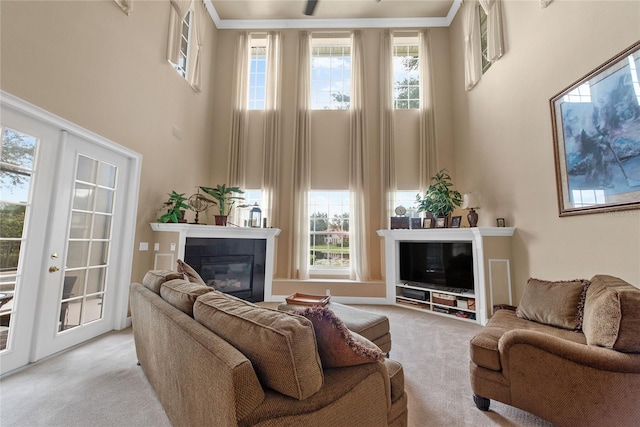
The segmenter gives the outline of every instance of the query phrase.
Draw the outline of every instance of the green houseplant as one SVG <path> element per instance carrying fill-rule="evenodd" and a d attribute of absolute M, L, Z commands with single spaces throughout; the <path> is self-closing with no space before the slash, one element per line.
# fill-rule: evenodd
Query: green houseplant
<path fill-rule="evenodd" d="M 178 193 L 175 191 L 170 192 L 172 193 L 168 193 L 169 197 L 167 201 L 164 203 L 164 207 L 168 210 L 158 218 L 157 221 L 163 223 L 172 222 L 176 223 L 181 222 L 185 222 L 183 212 L 190 208 L 190 206 L 184 202 L 186 202 L 185 193 Z"/>
<path fill-rule="evenodd" d="M 452 189 L 451 177 L 446 169 L 442 169 L 431 178 L 432 183 L 422 197 L 418 192 L 416 199 L 419 213 L 424 211 L 432 213 L 436 217 L 446 217 L 452 213 L 455 209 L 461 205 L 462 201 L 462 195 L 457 191 Z"/>
<path fill-rule="evenodd" d="M 227 187 L 225 184 L 214 187 L 208 187 L 200 186 L 200 189 L 213 198 L 212 202 L 218 206 L 219 214 L 215 216 L 216 225 L 226 225 L 227 218 L 231 210 L 237 201 L 244 200 L 244 196 L 240 196 L 245 192 L 238 187 Z"/>

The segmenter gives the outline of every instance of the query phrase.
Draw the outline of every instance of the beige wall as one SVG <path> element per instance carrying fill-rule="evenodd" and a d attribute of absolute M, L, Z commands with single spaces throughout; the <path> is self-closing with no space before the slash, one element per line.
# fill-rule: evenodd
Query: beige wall
<path fill-rule="evenodd" d="M 517 227 L 513 241 L 515 302 L 519 301 L 525 281 L 529 276 L 554 280 L 559 279 L 589 278 L 598 273 L 615 275 L 640 286 L 640 210 L 566 217 L 558 217 L 549 99 L 608 59 L 640 39 L 640 1 L 555 1 L 542 10 L 538 1 L 504 1 L 504 15 L 507 53 L 491 67 L 472 91 L 464 92 L 463 41 L 460 13 L 450 28 L 455 149 L 455 167 L 461 188 L 472 188 L 482 193 L 483 201 L 479 222 L 483 226 L 495 225 L 495 217 L 506 217 L 507 225 Z"/>
<path fill-rule="evenodd" d="M 198 94 L 166 61 L 166 38 L 170 6 L 168 1 L 135 1 L 132 13 L 127 17 L 113 1 L 4 1 L 0 3 L 1 23 L 1 89 L 142 154 L 143 158 L 132 279 L 138 281 L 153 264 L 153 251 L 137 252 L 138 243 L 145 240 L 153 248 L 154 236 L 148 224 L 157 218 L 157 211 L 171 190 L 192 194 L 197 184 L 208 182 L 210 166 L 209 155 L 213 131 L 211 118 L 214 101 L 213 83 L 213 62 L 217 30 L 208 17 L 203 58 L 203 92 Z M 172 134 L 172 125 L 183 132 L 182 140 L 176 139 Z"/>
<path fill-rule="evenodd" d="M 379 66 L 381 30 L 368 29 L 363 32 L 366 68 L 366 98 L 368 161 L 370 172 L 368 201 L 371 220 L 369 231 L 369 261 L 372 279 L 381 279 L 381 251 L 382 241 L 374 232 L 382 227 L 380 190 L 379 95 Z M 283 62 L 283 79 L 285 83 L 282 96 L 281 182 L 283 187 L 280 199 L 281 220 L 279 224 L 269 224 L 282 229 L 278 242 L 276 277 L 287 277 L 289 257 L 291 181 L 293 167 L 294 123 L 297 65 L 298 31 L 287 29 L 284 33 Z M 348 189 L 349 148 L 349 117 L 347 111 L 313 111 L 311 133 L 312 169 L 311 174 L 313 189 Z M 214 121 L 213 184 L 225 182 L 227 178 L 228 145 L 230 136 L 231 109 L 234 74 L 236 31 L 222 29 L 219 33 L 217 64 L 227 64 L 217 69 L 216 89 L 217 101 Z M 431 31 L 435 79 L 438 83 L 435 88 L 435 100 L 438 110 L 436 118 L 440 167 L 453 168 L 453 123 L 449 90 L 450 84 L 449 38 L 448 29 L 439 28 Z M 398 111 L 396 118 L 396 129 L 398 184 L 400 189 L 418 189 L 418 161 L 415 154 L 418 150 L 419 123 L 417 111 Z M 260 112 L 250 112 L 247 188 L 259 186 L 262 172 L 262 118 Z"/>

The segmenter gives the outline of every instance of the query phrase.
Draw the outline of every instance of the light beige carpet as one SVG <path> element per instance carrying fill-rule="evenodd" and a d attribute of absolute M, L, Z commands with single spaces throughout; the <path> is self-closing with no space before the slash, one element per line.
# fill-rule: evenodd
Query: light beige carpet
<path fill-rule="evenodd" d="M 96 427 L 105 426 L 137 427 L 141 426 L 160 427 L 171 425 L 137 362 L 131 329 L 109 333 L 92 341 L 0 379 L 0 425 L 25 427 L 40 426 Z M 544 421 L 526 412 L 492 401 L 490 412 L 479 411 L 473 403 L 468 378 L 468 340 L 480 329 L 478 325 L 395 306 L 358 306 L 362 308 L 386 314 L 390 320 L 393 345 L 390 357 L 403 363 L 405 374 L 405 384 L 409 400 L 409 426 L 551 426 Z"/>

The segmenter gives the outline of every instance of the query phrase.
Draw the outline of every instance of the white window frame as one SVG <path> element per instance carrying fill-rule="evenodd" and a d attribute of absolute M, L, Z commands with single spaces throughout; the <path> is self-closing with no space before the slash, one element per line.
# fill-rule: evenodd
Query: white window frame
<path fill-rule="evenodd" d="M 268 77 L 267 72 L 268 62 L 267 53 L 267 42 L 266 35 L 251 35 L 249 47 L 249 59 L 248 64 L 249 68 L 248 73 L 247 108 L 250 110 L 264 110 L 266 103 L 266 86 Z M 259 66 L 257 60 L 264 59 L 264 67 L 262 71 L 258 70 Z M 261 74 L 263 77 L 263 83 L 261 86 L 257 84 Z"/>
<path fill-rule="evenodd" d="M 311 46 L 311 110 L 348 110 L 350 106 L 351 84 L 352 44 L 350 35 L 342 34 L 338 35 L 334 34 L 329 36 L 319 35 L 312 35 Z M 319 79 L 319 74 L 322 69 L 329 70 L 329 78 Z M 334 71 L 339 69 L 342 73 L 342 77 L 337 79 L 334 75 Z M 340 95 L 348 97 L 346 101 L 335 99 Z M 320 99 L 319 97 L 328 94 L 329 100 Z M 348 50 L 348 64 L 343 58 L 347 57 L 344 50 Z M 322 49 L 325 53 L 321 54 Z M 323 66 L 328 64 L 329 67 Z"/>
<path fill-rule="evenodd" d="M 403 110 L 412 109 L 419 109 L 420 103 L 420 77 L 419 60 L 420 56 L 419 41 L 417 35 L 394 35 L 393 51 L 394 99 L 394 109 L 399 109 Z M 404 89 L 409 93 L 412 86 L 408 84 L 410 78 L 414 78 L 418 81 L 417 92 L 417 98 L 398 99 L 398 96 Z M 416 70 L 408 71 L 402 68 L 403 58 L 406 58 L 415 56 L 418 66 Z M 404 80 L 408 81 L 405 85 L 399 83 Z M 407 107 L 398 105 L 405 102 Z M 413 51 L 416 55 L 412 55 Z M 399 52 L 402 50 L 406 52 Z"/>
<path fill-rule="evenodd" d="M 188 79 L 191 68 L 192 32 L 195 16 L 195 12 L 192 6 L 187 13 L 181 24 L 181 33 L 179 55 L 177 64 L 173 63 L 172 64 L 174 68 L 183 78 Z"/>
<path fill-rule="evenodd" d="M 491 67 L 492 63 L 488 58 L 488 16 L 482 6 L 478 5 L 479 13 L 480 43 L 482 66 L 482 75 Z"/>
<path fill-rule="evenodd" d="M 349 231 L 353 225 L 350 218 L 349 190 L 311 190 L 308 195 L 308 199 L 309 225 L 308 229 L 309 237 L 309 272 L 311 276 L 344 276 L 349 274 L 350 268 L 349 262 L 343 266 L 324 266 L 313 263 L 311 254 L 314 247 L 314 236 L 331 235 L 336 238 L 342 237 L 341 243 L 344 251 L 345 238 L 347 245 L 347 256 L 350 256 L 349 241 Z M 349 230 L 335 231 L 329 234 L 329 229 L 318 231 L 311 230 L 311 226 L 312 216 L 318 212 L 326 213 L 321 210 L 326 206 L 327 210 L 327 223 L 330 224 L 335 215 L 349 214 L 347 221 L 349 224 Z M 331 194 L 336 194 L 340 193 L 341 203 L 332 202 Z"/>

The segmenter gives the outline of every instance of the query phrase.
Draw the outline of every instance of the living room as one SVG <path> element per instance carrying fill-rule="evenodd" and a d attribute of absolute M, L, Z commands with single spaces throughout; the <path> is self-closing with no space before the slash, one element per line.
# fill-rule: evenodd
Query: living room
<path fill-rule="evenodd" d="M 435 125 L 439 166 L 450 171 L 457 189 L 464 193 L 476 190 L 483 196 L 478 226 L 495 226 L 497 217 L 516 229 L 512 239 L 512 282 L 515 302 L 519 301 L 529 277 L 557 280 L 591 277 L 596 274 L 610 274 L 640 286 L 640 210 L 628 210 L 559 217 L 550 98 L 640 39 L 640 1 L 554 1 L 543 8 L 538 0 L 503 2 L 505 52 L 469 91 L 465 87 L 463 15 L 459 11 L 449 26 L 430 28 L 434 76 Z M 192 194 L 199 185 L 214 186 L 228 181 L 236 36 L 239 30 L 217 28 L 209 18 L 205 24 L 199 93 L 165 60 L 170 6 L 168 1 L 134 1 L 131 14 L 124 14 L 114 1 L 0 1 L 2 55 L 0 89 L 143 155 L 130 280 L 137 283 L 154 264 L 154 251 L 138 251 L 142 241 L 152 245 L 161 240 L 149 227 L 170 190 Z M 283 88 L 280 160 L 282 189 L 279 221 L 269 225 L 281 229 L 276 252 L 275 282 L 285 294 L 293 283 L 300 292 L 319 293 L 316 284 L 296 280 L 291 264 L 293 234 L 290 214 L 295 118 L 294 112 L 298 29 L 284 29 L 283 34 L 283 81 L 291 83 Z M 364 28 L 363 35 L 367 73 L 367 126 L 369 182 L 367 199 L 369 218 L 367 255 L 369 296 L 384 288 L 382 240 L 375 234 L 388 220 L 383 216 L 380 175 L 379 42 L 383 28 Z M 318 111 L 312 119 L 312 183 L 319 189 L 347 189 L 349 118 L 343 111 Z M 396 170 L 399 189 L 415 189 L 419 181 L 417 156 L 419 120 L 411 110 L 396 114 Z M 259 188 L 261 146 L 249 146 L 247 188 Z M 342 279 L 326 285 L 334 296 L 349 288 L 349 296 L 361 284 Z M 250 123 L 254 142 L 263 122 L 259 112 L 252 112 Z"/>

